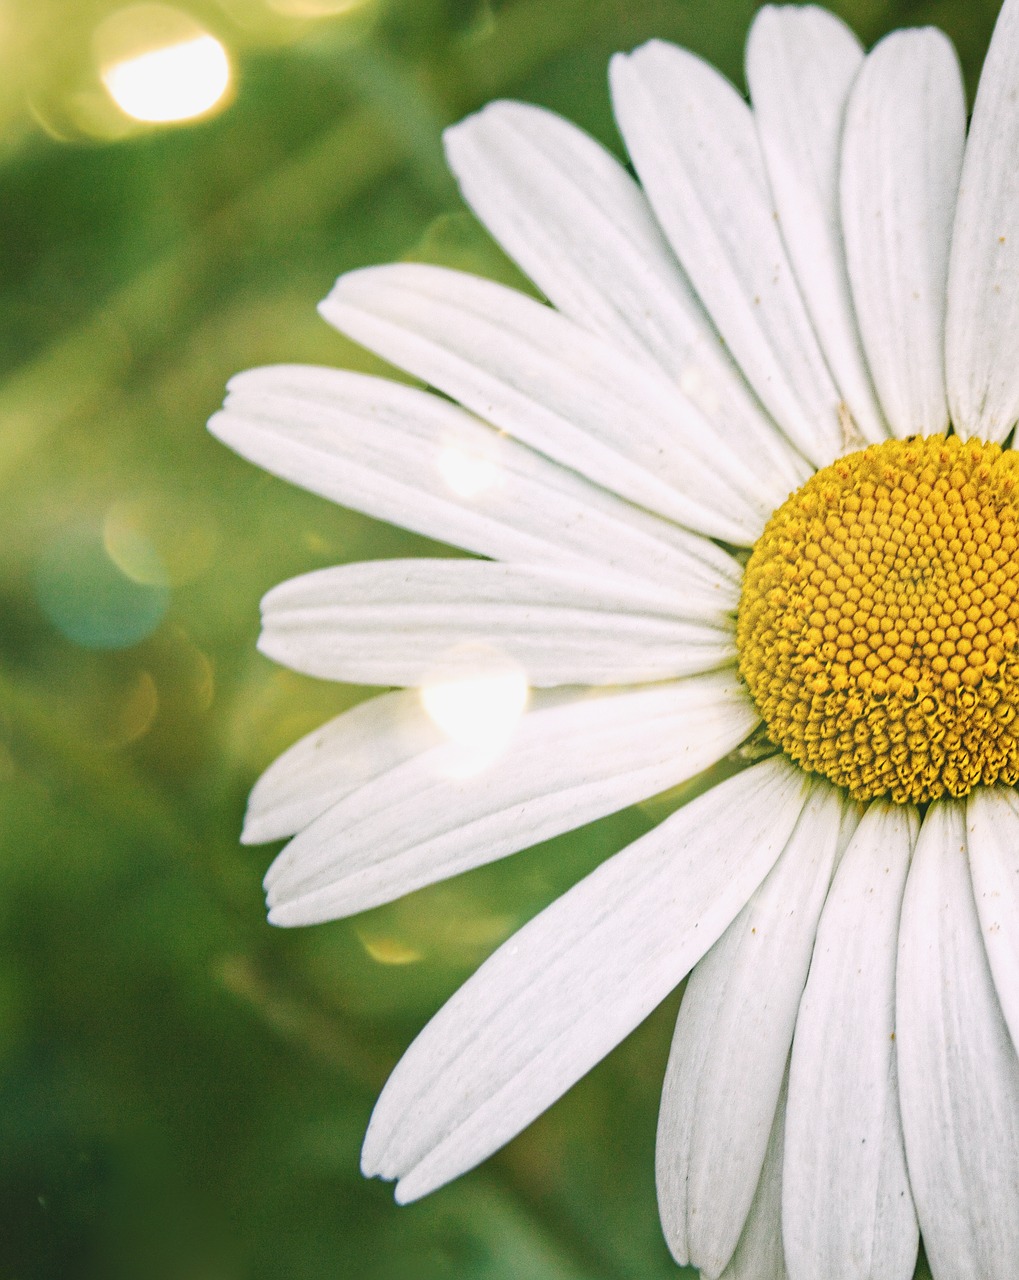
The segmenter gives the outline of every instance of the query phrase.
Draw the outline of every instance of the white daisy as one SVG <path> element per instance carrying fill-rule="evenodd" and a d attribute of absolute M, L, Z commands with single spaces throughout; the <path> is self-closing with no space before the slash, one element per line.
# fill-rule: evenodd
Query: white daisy
<path fill-rule="evenodd" d="M 383 1090 L 364 1145 L 363 1166 L 411 1201 L 477 1164 L 526 1126 L 636 1026 L 691 970 L 664 1084 L 657 1157 L 661 1221 L 674 1256 L 710 1277 L 909 1280 L 921 1235 L 937 1280 L 997 1280 L 1014 1274 L 1019 1245 L 1019 725 L 1019 456 L 1006 446 L 1019 414 L 1019 0 L 1005 0 L 966 138 L 965 92 L 951 44 L 933 28 L 895 32 L 867 55 L 840 21 L 818 8 L 764 8 L 753 22 L 746 59 L 752 107 L 716 72 L 685 50 L 654 41 L 611 65 L 615 113 L 640 185 L 600 146 L 560 118 L 526 104 L 496 102 L 447 134 L 448 157 L 468 203 L 553 305 L 460 273 L 417 264 L 372 268 L 341 277 L 321 311 L 337 328 L 443 394 L 331 369 L 276 366 L 239 375 L 211 430 L 247 458 L 324 496 L 487 558 L 377 562 L 325 570 L 279 586 L 264 601 L 263 651 L 298 670 L 342 681 L 404 687 L 356 707 L 291 748 L 254 787 L 244 838 L 293 837 L 266 876 L 272 921 L 299 925 L 350 914 L 546 839 L 685 781 L 754 738 L 780 747 L 698 797 L 588 876 L 500 947 L 416 1039 Z M 435 698 L 494 664 L 504 693 L 502 734 L 472 772 Z"/>

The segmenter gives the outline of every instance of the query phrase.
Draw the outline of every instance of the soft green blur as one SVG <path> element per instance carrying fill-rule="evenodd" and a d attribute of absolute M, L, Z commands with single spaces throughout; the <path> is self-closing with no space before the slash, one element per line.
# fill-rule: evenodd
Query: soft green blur
<path fill-rule="evenodd" d="M 205 1280 L 347 1278 L 568 1280 L 677 1275 L 659 1235 L 653 1184 L 654 1125 L 676 996 L 542 1119 L 484 1167 L 420 1204 L 399 1210 L 385 1186 L 360 1179 L 359 1144 L 377 1091 L 400 1052 L 443 1000 L 510 931 L 664 811 L 655 803 L 352 920 L 290 933 L 266 925 L 259 881 L 274 849 L 241 849 L 237 838 L 246 792 L 261 769 L 296 737 L 365 695 L 279 670 L 255 652 L 260 594 L 281 578 L 338 561 L 426 552 L 425 542 L 302 493 L 234 457 L 203 430 L 232 372 L 269 361 L 316 361 L 378 371 L 384 367 L 321 323 L 314 308 L 341 270 L 402 257 L 443 262 L 514 281 L 516 272 L 462 208 L 441 160 L 440 129 L 495 96 L 517 96 L 561 110 L 616 148 L 604 76 L 609 54 L 657 34 L 695 48 L 737 80 L 753 0 L 186 0 L 177 3 L 227 47 L 235 77 L 223 109 L 197 124 L 133 125 L 115 109 L 98 79 L 96 31 L 117 0 L 0 0 L 0 247 L 4 296 L 0 340 L 0 928 L 0 1280 Z M 836 6 L 869 42 L 896 25 L 936 22 L 957 40 L 972 93 L 998 0 L 846 0 Z"/>

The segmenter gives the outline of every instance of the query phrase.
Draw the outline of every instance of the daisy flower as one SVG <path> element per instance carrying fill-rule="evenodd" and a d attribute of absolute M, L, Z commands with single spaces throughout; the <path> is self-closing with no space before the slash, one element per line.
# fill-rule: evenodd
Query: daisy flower
<path fill-rule="evenodd" d="M 1008 444 L 1019 412 L 1019 0 L 1005 0 L 984 69 L 968 135 L 960 69 L 949 41 L 934 28 L 897 31 L 866 55 L 842 22 L 816 7 L 764 8 L 753 22 L 745 62 L 751 102 L 694 54 L 656 40 L 611 63 L 614 113 L 638 181 L 593 139 L 544 109 L 498 101 L 447 133 L 448 158 L 467 202 L 551 304 L 455 271 L 400 263 L 346 274 L 320 308 L 328 322 L 440 394 L 343 370 L 267 367 L 237 376 L 211 430 L 245 457 L 312 491 L 480 557 L 371 562 L 318 571 L 279 586 L 264 599 L 263 652 L 316 677 L 399 688 L 359 705 L 295 745 L 255 785 L 244 831 L 249 842 L 293 836 L 266 876 L 271 921 L 294 926 L 349 915 L 574 828 L 729 762 L 728 775 L 587 876 L 498 948 L 414 1041 L 381 1093 L 363 1149 L 364 1172 L 396 1180 L 399 1201 L 418 1198 L 484 1160 L 558 1098 L 689 975 L 664 1084 L 657 1144 L 660 1215 L 673 1256 L 708 1277 L 909 1280 L 922 1238 L 936 1280 L 1012 1277 L 1019 1245 L 1019 456 Z M 492 723 L 474 740 L 469 726 L 481 706 Z"/>

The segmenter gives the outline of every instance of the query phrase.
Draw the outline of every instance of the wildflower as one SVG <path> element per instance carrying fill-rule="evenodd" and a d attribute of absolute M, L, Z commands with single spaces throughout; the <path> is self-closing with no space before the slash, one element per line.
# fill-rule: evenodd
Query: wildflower
<path fill-rule="evenodd" d="M 690 971 L 664 1085 L 656 1161 L 662 1226 L 676 1259 L 712 1277 L 909 1280 L 921 1234 L 936 1280 L 1011 1276 L 1019 1243 L 1019 829 L 1019 458 L 1007 444 L 1019 413 L 1019 0 L 1005 0 L 968 131 L 959 65 L 947 38 L 931 28 L 893 33 L 866 56 L 841 22 L 818 8 L 764 8 L 750 31 L 746 69 L 752 104 L 693 54 L 656 41 L 612 62 L 614 110 L 641 186 L 601 147 L 555 115 L 520 104 L 496 102 L 446 135 L 450 160 L 468 203 L 553 305 L 453 271 L 404 263 L 340 278 L 321 311 L 339 329 L 444 395 L 341 371 L 278 366 L 238 376 L 211 430 L 246 457 L 315 492 L 485 557 L 358 564 L 312 574 L 274 589 L 264 601 L 263 651 L 322 678 L 404 687 L 358 706 L 290 749 L 257 783 L 244 838 L 293 837 L 266 876 L 271 920 L 296 925 L 350 914 L 545 839 L 689 779 L 758 735 L 774 752 L 740 768 L 598 868 L 501 946 L 420 1034 L 392 1075 L 373 1114 L 362 1162 L 411 1201 L 470 1168 L 514 1136 L 633 1029 Z M 432 727 L 426 703 L 441 688 L 480 689 L 495 670 L 510 709 L 478 769 L 462 768 L 464 743 Z"/>

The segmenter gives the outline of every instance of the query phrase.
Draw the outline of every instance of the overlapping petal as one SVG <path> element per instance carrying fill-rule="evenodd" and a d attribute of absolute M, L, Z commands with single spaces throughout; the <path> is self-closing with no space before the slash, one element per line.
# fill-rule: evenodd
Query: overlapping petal
<path fill-rule="evenodd" d="M 787 1094 L 787 1078 L 778 1101 L 759 1182 L 737 1248 L 718 1280 L 787 1280 L 781 1229 L 781 1206 L 784 1165 L 784 1134 Z"/>
<path fill-rule="evenodd" d="M 456 560 L 389 560 L 321 570 L 277 586 L 264 598 L 261 651 L 283 664 L 322 678 L 367 684 L 414 686 L 483 669 L 496 657 L 518 664 L 532 686 L 572 684 L 607 685 L 657 681 L 701 672 L 732 663 L 736 655 L 731 616 L 737 602 L 728 584 L 717 578 L 712 586 L 689 581 L 680 589 L 660 590 L 569 570 Z"/>
<path fill-rule="evenodd" d="M 301 831 L 279 855 L 265 878 L 273 923 L 306 924 L 351 914 L 547 839 L 680 783 L 718 760 L 747 737 L 759 716 L 734 674 L 716 673 L 669 684 L 592 696 L 574 690 L 547 696 L 521 717 L 499 759 L 479 772 L 464 776 L 462 744 L 446 741 L 372 776 Z"/>
<path fill-rule="evenodd" d="M 983 940 L 997 995 L 1014 1045 L 1019 1045 L 1019 797 L 1012 787 L 999 787 L 974 791 L 967 801 L 967 845 L 975 899 Z"/>
<path fill-rule="evenodd" d="M 755 541 L 771 509 L 787 492 L 788 472 L 774 468 L 756 475 L 740 452 L 712 430 L 710 423 L 671 380 L 545 305 L 504 286 L 456 271 L 420 264 L 396 264 L 356 271 L 340 278 L 320 309 L 326 319 L 346 334 L 435 387 L 508 434 L 620 496 L 703 533 L 745 546 Z"/>
<path fill-rule="evenodd" d="M 821 1273 L 828 1280 L 910 1280 L 917 1257 L 918 1229 L 907 1177 L 899 1109 L 895 1056 L 895 961 L 901 905 L 912 846 L 919 824 L 914 807 L 872 802 L 842 858 L 821 915 L 808 979 L 799 1012 L 791 1061 L 785 1140 L 786 1165 L 782 1208 L 786 1263 L 792 1280 L 811 1280 Z"/>
<path fill-rule="evenodd" d="M 994 991 L 968 871 L 964 804 L 957 802 L 934 803 L 924 819 L 907 882 L 902 914 L 896 982 L 896 1033 L 901 1107 L 909 1176 L 927 1256 L 936 1277 L 957 1280 L 1005 1280 L 1014 1275 L 1019 1236 L 1019 1064 Z"/>
<path fill-rule="evenodd" d="M 734 1254 L 757 1189 L 785 1071 L 819 915 L 831 879 L 843 820 L 843 804 L 838 792 L 824 781 L 815 782 L 796 828 L 766 880 L 691 976 L 678 1018 L 663 1090 L 656 1151 L 658 1198 L 663 1227 L 672 1253 L 681 1265 L 692 1264 L 710 1275 L 719 1275 Z"/>
<path fill-rule="evenodd" d="M 952 238 L 948 285 L 946 333 L 946 378 L 953 425 L 960 435 L 1003 441 L 1019 419 L 1019 362 L 1015 357 L 1014 336 L 1019 329 L 1019 169 L 1014 162 L 1019 146 L 1019 2 L 1004 0 L 982 72 L 966 147 Z"/>
<path fill-rule="evenodd" d="M 498 949 L 425 1028 L 397 1066 L 378 1101 L 364 1146 L 364 1172 L 399 1179 L 398 1199 L 413 1200 L 468 1169 L 504 1144 L 592 1067 L 655 1007 L 720 935 L 769 870 L 789 838 L 806 799 L 807 781 L 794 767 L 777 757 L 747 770 L 695 800 L 577 884 Z"/>
<path fill-rule="evenodd" d="M 337 716 L 298 741 L 272 763 L 256 783 L 249 797 L 242 838 L 245 843 L 260 843 L 293 835 L 361 786 L 410 759 L 442 744 L 442 733 L 427 714 L 416 689 L 378 695 Z"/>
<path fill-rule="evenodd" d="M 936 29 L 896 32 L 882 40 L 867 58 L 853 88 L 846 117 L 841 176 L 842 224 L 854 300 L 870 367 L 885 413 L 896 436 L 943 433 L 949 422 L 944 377 L 945 297 L 949 251 L 965 134 L 966 104 L 958 60 L 950 41 Z"/>
<path fill-rule="evenodd" d="M 394 382 L 346 371 L 306 366 L 274 366 L 248 371 L 232 379 L 224 409 L 210 420 L 210 431 L 240 454 L 288 480 L 355 509 L 478 554 L 524 563 L 585 564 L 643 580 L 682 583 L 703 563 L 738 584 L 740 566 L 712 544 L 615 497 L 436 396 Z"/>
<path fill-rule="evenodd" d="M 714 432 L 750 459 L 755 470 L 784 476 L 790 488 L 798 487 L 809 472 L 808 464 L 786 443 L 730 359 L 665 240 L 641 190 L 617 160 L 589 136 L 555 114 L 524 103 L 496 101 L 445 133 L 446 151 L 465 198 L 490 231 L 559 310 L 631 354 L 651 360 L 668 375 L 711 424 Z"/>
<path fill-rule="evenodd" d="M 838 415 L 841 401 L 819 347 L 794 278 L 776 222 L 761 151 L 750 109 L 730 83 L 694 55 L 660 41 L 653 41 L 626 57 L 618 54 L 611 63 L 610 76 L 617 121 L 634 164 L 661 225 L 708 312 L 755 391 L 787 435 L 817 467 L 826 464 L 843 451 L 845 434 Z"/>
<path fill-rule="evenodd" d="M 853 309 L 841 231 L 839 176 L 845 109 L 852 83 L 864 59 L 858 38 L 834 15 L 815 6 L 765 5 L 758 13 L 749 32 L 745 70 L 752 98 L 754 117 L 784 244 L 820 344 L 843 397 L 853 428 L 865 442 L 879 442 L 888 434 L 866 364 Z"/>

